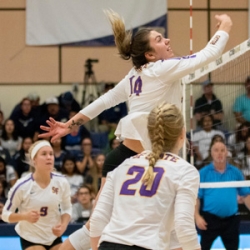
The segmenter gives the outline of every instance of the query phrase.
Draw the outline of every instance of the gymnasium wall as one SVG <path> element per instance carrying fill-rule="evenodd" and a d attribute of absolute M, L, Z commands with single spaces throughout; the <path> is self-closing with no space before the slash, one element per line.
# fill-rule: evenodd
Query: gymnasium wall
<path fill-rule="evenodd" d="M 105 81 L 112 81 L 116 82 L 123 78 L 131 67 L 131 63 L 120 59 L 117 54 L 116 47 L 73 47 L 59 46 L 33 47 L 25 45 L 25 0 L 0 0 L 0 106 L 7 118 L 14 105 L 30 92 L 35 91 L 39 93 L 42 102 L 48 97 L 52 95 L 58 95 L 67 90 L 72 90 L 72 83 L 79 83 L 80 90 L 76 98 L 81 101 L 81 89 L 83 83 L 84 71 L 84 64 L 86 59 L 91 58 L 98 59 L 99 63 L 92 64 L 98 82 Z M 211 35 L 215 32 L 215 25 L 214 14 L 228 13 L 231 16 L 234 24 L 226 50 L 230 49 L 248 38 L 248 0 L 219 0 L 201 0 L 197 1 L 193 1 L 193 52 L 197 51 L 203 48 Z M 185 0 L 167 0 L 168 12 L 168 20 L 167 24 L 168 36 L 171 40 L 171 46 L 177 56 L 182 55 L 190 54 L 189 35 L 189 1 Z"/>

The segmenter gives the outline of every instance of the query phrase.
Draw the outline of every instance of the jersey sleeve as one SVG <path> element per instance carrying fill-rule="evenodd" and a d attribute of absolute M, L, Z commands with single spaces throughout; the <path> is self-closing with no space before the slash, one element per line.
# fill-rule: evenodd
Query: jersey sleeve
<path fill-rule="evenodd" d="M 112 89 L 108 91 L 108 92 L 101 96 L 96 100 L 80 111 L 80 113 L 81 113 L 91 119 L 97 117 L 100 113 L 109 108 L 115 106 L 120 103 L 124 102 L 128 100 L 128 96 L 126 93 L 126 77 L 121 81 Z"/>
<path fill-rule="evenodd" d="M 72 209 L 71 196 L 70 186 L 68 182 L 65 177 L 63 184 L 63 188 L 62 197 L 60 205 L 61 210 L 61 214 L 66 214 L 66 213 L 70 215 L 71 217 L 72 213 Z"/>
<path fill-rule="evenodd" d="M 16 210 L 20 205 L 22 201 L 23 197 L 23 191 L 20 187 L 21 184 L 19 180 L 9 191 L 8 194 L 8 200 L 7 200 L 3 209 L 2 216 L 3 221 L 8 222 L 9 222 L 9 217 L 13 212 L 14 214 Z"/>
<path fill-rule="evenodd" d="M 181 78 L 198 69 L 217 59 L 222 53 L 224 49 L 229 38 L 229 34 L 219 29 L 214 35 L 205 48 L 198 52 L 192 55 L 178 58 L 173 58 L 169 59 L 159 62 L 159 66 L 157 70 L 156 69 L 156 74 L 162 76 L 160 77 L 164 79 L 167 77 L 170 81 L 174 81 Z"/>
<path fill-rule="evenodd" d="M 175 204 L 175 228 L 178 239 L 181 246 L 183 250 L 187 250 L 200 248 L 194 221 L 194 217 L 195 207 L 197 196 L 199 184 L 199 174 L 197 170 L 192 166 L 188 166 L 184 172 L 181 175 L 178 188 L 177 187 L 177 192 Z"/>
<path fill-rule="evenodd" d="M 114 190 L 113 186 L 112 173 L 109 173 L 102 191 L 101 192 L 99 199 L 90 219 L 90 236 L 93 237 L 97 237 L 101 236 L 103 230 L 110 220 L 113 208 L 114 196 Z"/>

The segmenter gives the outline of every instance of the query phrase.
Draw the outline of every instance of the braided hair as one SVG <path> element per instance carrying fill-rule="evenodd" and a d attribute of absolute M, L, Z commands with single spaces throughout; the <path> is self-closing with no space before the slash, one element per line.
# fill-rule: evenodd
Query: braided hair
<path fill-rule="evenodd" d="M 151 184 L 154 176 L 153 169 L 157 161 L 161 156 L 165 152 L 171 152 L 176 145 L 177 141 L 181 134 L 184 126 L 184 120 L 181 112 L 175 105 L 167 103 L 163 103 L 152 110 L 149 115 L 148 120 L 148 126 L 147 124 L 149 136 L 152 146 L 152 151 L 148 157 L 149 163 L 149 167 L 146 173 L 143 178 L 143 182 L 147 185 Z"/>

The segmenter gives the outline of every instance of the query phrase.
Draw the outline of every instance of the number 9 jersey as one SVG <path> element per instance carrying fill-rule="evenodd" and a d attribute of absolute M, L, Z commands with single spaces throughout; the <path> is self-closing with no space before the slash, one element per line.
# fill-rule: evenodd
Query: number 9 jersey
<path fill-rule="evenodd" d="M 147 158 L 150 151 L 144 151 L 144 152 L 126 160 L 117 168 L 113 171 L 109 173 L 105 184 L 91 218 L 90 231 L 92 237 L 97 237 L 101 235 L 100 243 L 104 241 L 128 245 L 136 245 L 147 249 L 162 250 L 171 249 L 173 245 L 171 234 L 175 230 L 179 243 L 183 250 L 197 249 L 200 247 L 194 221 L 194 214 L 196 201 L 199 185 L 199 174 L 196 168 L 175 154 L 169 153 L 165 153 L 157 162 L 154 168 L 154 179 L 150 187 L 145 186 L 142 182 L 143 175 L 147 170 L 149 164 Z"/>

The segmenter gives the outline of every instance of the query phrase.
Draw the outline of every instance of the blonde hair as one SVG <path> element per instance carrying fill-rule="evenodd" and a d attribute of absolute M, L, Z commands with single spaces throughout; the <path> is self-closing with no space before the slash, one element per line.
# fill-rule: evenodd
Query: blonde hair
<path fill-rule="evenodd" d="M 143 178 L 143 182 L 147 185 L 149 185 L 152 183 L 154 175 L 153 170 L 155 164 L 164 152 L 171 152 L 174 147 L 175 147 L 178 140 L 182 132 L 184 125 L 184 120 L 181 112 L 175 105 L 167 103 L 162 103 L 164 104 L 159 105 L 150 112 L 148 119 L 148 125 L 147 125 L 149 136 L 152 146 L 152 151 L 148 157 L 149 163 L 149 167 L 146 173 Z"/>
<path fill-rule="evenodd" d="M 39 140 L 37 141 L 31 145 L 28 151 L 28 153 L 26 157 L 27 158 L 27 162 L 30 166 L 29 170 L 30 172 L 34 172 L 35 170 L 33 160 L 35 157 L 37 155 L 35 154 L 32 160 L 31 154 L 32 156 L 32 152 L 33 150 L 36 146 L 37 145 L 44 142 L 49 142 L 46 140 Z"/>
<path fill-rule="evenodd" d="M 126 30 L 124 21 L 122 17 L 118 14 L 112 10 L 103 10 L 109 20 L 112 27 L 116 45 L 118 49 L 120 57 L 125 60 L 129 60 L 131 58 L 134 65 L 136 69 L 140 69 L 140 67 L 148 62 L 145 56 L 145 53 L 152 50 L 149 42 L 149 38 L 150 32 L 154 29 L 148 28 L 140 28 L 133 36 L 132 30 Z"/>

